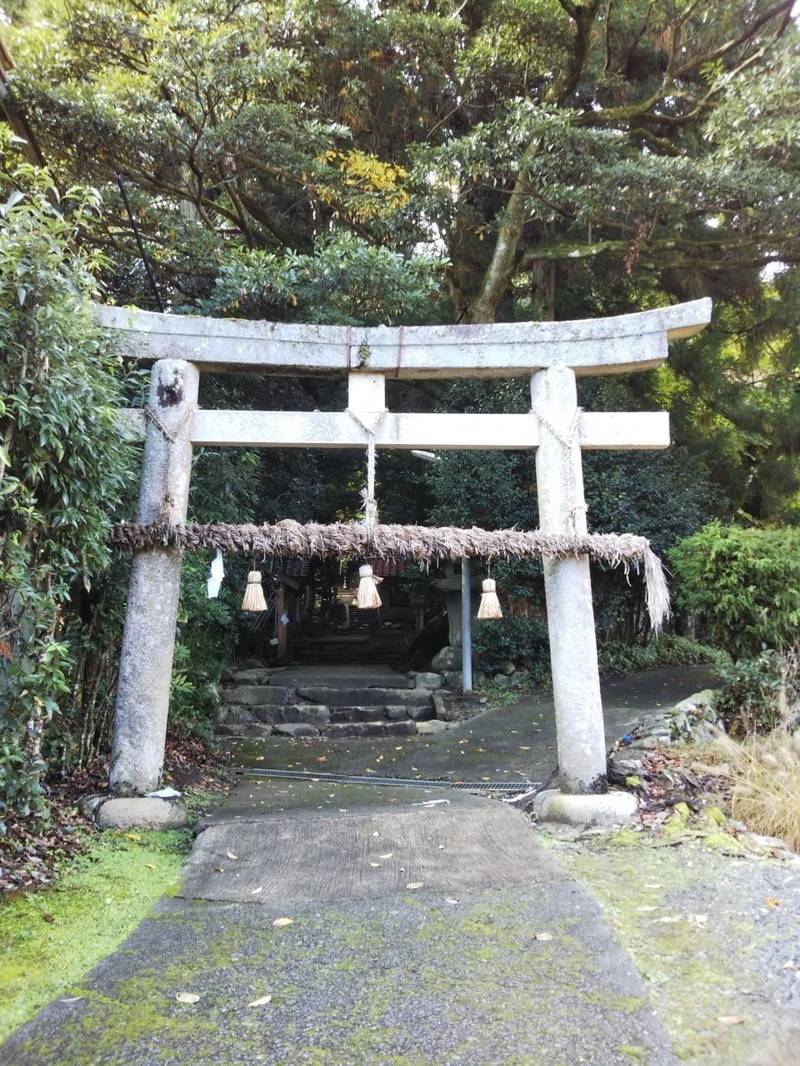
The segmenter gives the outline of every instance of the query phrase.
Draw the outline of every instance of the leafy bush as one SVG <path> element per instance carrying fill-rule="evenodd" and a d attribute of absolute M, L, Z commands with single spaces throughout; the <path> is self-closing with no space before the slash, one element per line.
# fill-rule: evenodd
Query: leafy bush
<path fill-rule="evenodd" d="M 0 248 L 0 491 L 0 801 L 23 813 L 39 802 L 44 729 L 70 693 L 74 650 L 65 635 L 65 612 L 72 596 L 91 587 L 91 576 L 107 566 L 110 516 L 125 488 L 126 449 L 115 426 L 115 413 L 121 402 L 120 361 L 109 352 L 104 336 L 94 322 L 86 299 L 94 294 L 93 273 L 99 261 L 86 238 L 96 215 L 97 195 L 88 189 L 70 189 L 60 201 L 45 172 L 25 165 L 10 175 L 11 190 L 0 210 L 4 234 Z"/>
<path fill-rule="evenodd" d="M 722 671 L 723 688 L 717 697 L 716 706 L 730 734 L 747 736 L 756 733 L 767 733 L 783 722 L 796 726 L 800 711 L 800 658 L 796 649 L 783 653 L 770 649 L 751 659 L 740 659 Z"/>
<path fill-rule="evenodd" d="M 600 645 L 597 652 L 601 673 L 620 676 L 644 670 L 673 665 L 687 666 L 709 664 L 720 670 L 730 665 L 730 658 L 719 649 L 701 643 L 690 638 L 674 635 L 663 635 L 645 644 L 628 644 L 621 641 L 613 641 Z"/>
<path fill-rule="evenodd" d="M 676 602 L 681 609 L 700 615 L 709 638 L 726 649 L 736 658 L 756 655 L 764 648 L 784 649 L 795 639 L 800 622 L 800 529 L 792 528 L 768 530 L 745 529 L 713 522 L 681 542 L 669 554 L 677 576 Z"/>
<path fill-rule="evenodd" d="M 474 629 L 473 647 L 477 665 L 484 670 L 496 669 L 501 662 L 508 660 L 529 665 L 541 662 L 545 663 L 549 661 L 549 650 L 546 624 L 536 619 L 527 619 L 519 617 L 505 617 L 499 620 L 477 622 Z"/>

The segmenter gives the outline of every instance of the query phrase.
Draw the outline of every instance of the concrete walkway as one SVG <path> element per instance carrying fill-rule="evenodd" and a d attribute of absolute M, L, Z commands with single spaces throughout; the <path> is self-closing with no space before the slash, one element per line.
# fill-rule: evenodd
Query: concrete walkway
<path fill-rule="evenodd" d="M 164 901 L 117 952 L 98 967 L 75 993 L 49 1006 L 0 1048 L 0 1061 L 22 1066 L 171 1066 L 236 1066 L 255 1063 L 322 1066 L 621 1066 L 637 1061 L 659 1066 L 677 1063 L 632 963 L 589 896 L 537 841 L 525 816 L 507 806 L 454 790 L 244 780 L 196 840 L 180 897 Z M 481 738 L 511 736 L 504 751 L 475 751 L 478 769 L 526 773 L 549 766 L 549 727 L 530 727 L 530 703 L 468 722 L 442 749 L 418 747 L 401 765 L 413 771 L 418 754 L 434 752 L 424 768 L 462 766 L 462 747 L 482 748 Z M 616 688 L 620 717 L 635 715 L 664 682 L 649 678 L 634 707 L 635 684 Z M 686 689 L 669 693 L 671 702 L 702 685 L 686 677 Z M 373 746 L 362 754 L 372 762 L 380 756 Z M 539 737 L 544 751 L 527 754 Z"/>
<path fill-rule="evenodd" d="M 398 806 L 375 806 L 371 797 L 381 790 L 364 787 L 349 810 L 320 812 L 301 806 L 279 816 L 252 810 L 242 818 L 242 790 L 230 808 L 239 816 L 231 822 L 224 812 L 198 838 L 180 899 L 165 901 L 120 950 L 106 960 L 76 993 L 48 1007 L 0 1048 L 0 1060 L 20 1066 L 86 1066 L 90 1064 L 272 1064 L 438 1066 L 629 1064 L 633 1059 L 660 1066 L 676 1062 L 631 962 L 601 918 L 599 908 L 536 841 L 524 816 L 505 806 L 460 793 L 432 806 L 412 789 Z M 197 1002 L 181 1003 L 176 997 L 186 993 Z"/>
<path fill-rule="evenodd" d="M 554 773 L 557 765 L 556 730 L 552 697 L 539 691 L 514 704 L 488 711 L 435 736 L 421 736 L 388 741 L 384 739 L 351 738 L 297 739 L 270 737 L 263 741 L 233 740 L 227 742 L 238 764 L 244 767 L 289 769 L 414 778 L 442 778 L 509 781 L 517 779 L 543 783 Z M 708 666 L 685 668 L 663 668 L 603 684 L 604 717 L 609 746 L 625 732 L 627 726 L 643 715 L 654 713 L 716 683 L 714 673 Z"/>

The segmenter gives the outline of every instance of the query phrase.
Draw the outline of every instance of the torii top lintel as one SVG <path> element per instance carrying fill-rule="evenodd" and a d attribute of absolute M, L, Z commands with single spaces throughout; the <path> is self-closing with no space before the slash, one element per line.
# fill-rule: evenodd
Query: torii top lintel
<path fill-rule="evenodd" d="M 527 374 L 551 366 L 569 366 L 580 376 L 639 371 L 654 368 L 667 358 L 668 340 L 688 337 L 704 328 L 711 319 L 711 300 L 707 298 L 636 313 L 597 319 L 476 325 L 446 325 L 403 327 L 351 327 L 285 323 L 163 314 L 131 308 L 94 305 L 95 315 L 100 324 L 119 332 L 123 338 L 123 355 L 148 362 L 162 358 L 183 358 L 208 371 L 247 370 L 273 374 L 374 373 L 403 378 L 436 377 L 501 377 Z"/>

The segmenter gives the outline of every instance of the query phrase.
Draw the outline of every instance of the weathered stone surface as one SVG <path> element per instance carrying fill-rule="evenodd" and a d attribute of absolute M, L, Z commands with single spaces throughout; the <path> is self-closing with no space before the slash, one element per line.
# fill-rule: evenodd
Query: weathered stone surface
<path fill-rule="evenodd" d="M 442 673 L 460 668 L 462 653 L 461 648 L 448 646 L 444 646 L 433 658 L 431 664 L 432 670 L 437 672 Z"/>
<path fill-rule="evenodd" d="M 224 708 L 224 712 L 220 716 L 219 720 L 221 724 L 251 723 L 259 720 L 258 712 L 258 708 L 241 705 L 235 705 L 233 706 Z"/>
<path fill-rule="evenodd" d="M 433 719 L 429 721 L 423 721 L 416 723 L 417 733 L 421 735 L 432 735 L 441 733 L 448 729 L 448 723 L 439 719 Z"/>
<path fill-rule="evenodd" d="M 408 718 L 414 721 L 420 721 L 429 720 L 434 717 L 434 711 L 432 706 L 428 707 L 408 707 Z"/>
<path fill-rule="evenodd" d="M 533 809 L 539 822 L 553 822 L 580 827 L 587 826 L 611 827 L 629 822 L 638 816 L 638 806 L 635 796 L 629 793 L 618 791 L 613 791 L 602 794 L 568 794 L 555 789 L 543 791 L 536 796 Z"/>
<path fill-rule="evenodd" d="M 228 672 L 225 678 L 226 682 L 231 682 L 236 685 L 264 685 L 269 683 L 270 676 L 270 672 L 262 666 L 262 667 L 250 669 L 241 669 Z"/>
<path fill-rule="evenodd" d="M 416 735 L 417 731 L 417 723 L 407 719 L 406 721 L 389 722 L 385 723 L 384 727 L 385 735 L 395 737 Z"/>
<path fill-rule="evenodd" d="M 331 718 L 331 712 L 327 706 L 318 704 L 292 704 L 280 709 L 281 718 L 284 723 L 308 723 L 316 726 L 329 724 Z"/>
<path fill-rule="evenodd" d="M 516 672 L 516 667 L 513 661 L 509 660 L 504 660 L 499 665 L 499 673 L 503 675 L 510 676 Z"/>
<path fill-rule="evenodd" d="M 95 819 L 100 828 L 131 828 L 135 827 L 165 829 L 182 828 L 188 824 L 188 816 L 185 804 L 181 798 L 167 799 L 152 797 L 121 797 L 106 799 L 95 810 Z"/>
<path fill-rule="evenodd" d="M 415 676 L 415 687 L 418 689 L 435 690 L 440 688 L 444 682 L 441 674 L 436 672 L 418 672 Z"/>
<path fill-rule="evenodd" d="M 408 716 L 408 708 L 403 705 L 387 705 L 384 711 L 386 719 L 390 721 L 400 721 L 405 720 Z"/>
<path fill-rule="evenodd" d="M 109 781 L 113 792 L 141 794 L 157 787 L 163 766 L 182 561 L 182 551 L 165 546 L 133 554 L 117 685 L 115 720 Z M 137 519 L 144 524 L 163 519 L 164 502 L 169 501 L 169 521 L 176 524 L 186 521 L 191 465 L 190 415 L 197 401 L 199 381 L 198 367 L 178 359 L 164 358 L 155 363 L 150 376 L 149 405 L 162 429 L 153 422 L 147 424 Z"/>
<path fill-rule="evenodd" d="M 383 707 L 390 704 L 397 705 L 424 705 L 430 702 L 432 694 L 427 690 L 383 688 L 356 688 L 309 687 L 298 690 L 299 697 L 306 702 L 326 704 L 330 709 L 352 706 L 374 706 Z"/>
<path fill-rule="evenodd" d="M 493 682 L 498 688 L 505 689 L 509 689 L 513 687 L 515 683 L 513 676 L 500 673 L 493 678 Z"/>
<path fill-rule="evenodd" d="M 319 730 L 311 724 L 305 723 L 276 723 L 272 731 L 277 735 L 291 737 L 313 737 L 319 735 Z"/>
<path fill-rule="evenodd" d="M 288 703 L 295 697 L 292 689 L 280 686 L 256 685 L 242 685 L 227 688 L 225 692 L 225 699 L 230 704 L 259 705 L 283 705 Z"/>
<path fill-rule="evenodd" d="M 99 794 L 94 794 L 83 797 L 79 800 L 79 808 L 82 814 L 88 818 L 92 818 L 100 805 L 108 800 L 109 796 L 103 792 Z"/>
<path fill-rule="evenodd" d="M 461 689 L 463 686 L 463 673 L 459 670 L 449 670 L 444 673 L 444 683 L 445 687 L 452 690 L 455 689 Z"/>
<path fill-rule="evenodd" d="M 287 705 L 263 705 L 261 706 L 250 706 L 247 710 L 260 722 L 268 724 L 275 724 L 283 721 L 283 713 Z M 238 714 L 234 720 L 241 720 Z"/>
<path fill-rule="evenodd" d="M 342 709 L 348 716 L 350 721 L 368 722 L 383 721 L 385 717 L 384 710 L 384 706 L 354 706 Z"/>
<path fill-rule="evenodd" d="M 216 731 L 218 736 L 225 737 L 235 737 L 264 738 L 270 736 L 273 732 L 273 725 L 259 722 L 251 723 L 239 723 L 233 722 L 218 727 Z"/>

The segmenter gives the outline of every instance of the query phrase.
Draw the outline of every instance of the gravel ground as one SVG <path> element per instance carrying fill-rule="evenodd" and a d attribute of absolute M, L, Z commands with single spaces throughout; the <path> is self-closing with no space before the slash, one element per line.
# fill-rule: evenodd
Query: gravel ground
<path fill-rule="evenodd" d="M 670 844 L 626 832 L 610 838 L 565 843 L 539 832 L 539 839 L 547 841 L 561 864 L 595 896 L 621 943 L 628 949 L 647 987 L 651 1001 L 683 1061 L 705 1066 L 796 1066 L 800 1061 L 800 857 L 790 860 L 728 856 L 698 841 Z"/>

